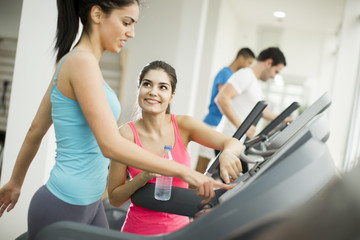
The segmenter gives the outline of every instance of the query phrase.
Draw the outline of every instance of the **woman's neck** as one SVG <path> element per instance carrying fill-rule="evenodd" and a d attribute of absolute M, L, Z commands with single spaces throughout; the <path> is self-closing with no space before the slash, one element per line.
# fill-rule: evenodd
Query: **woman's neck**
<path fill-rule="evenodd" d="M 104 51 L 100 46 L 95 39 L 92 39 L 90 35 L 84 32 L 83 32 L 78 42 L 75 46 L 74 49 L 78 49 L 84 51 L 91 52 L 100 63 L 100 61 L 101 57 L 104 52 Z"/>
<path fill-rule="evenodd" d="M 136 126 L 138 130 L 139 135 L 141 139 L 142 144 L 145 149 L 151 149 L 152 152 L 160 155 L 162 154 L 164 145 L 168 145 L 175 146 L 175 134 L 170 114 L 165 114 L 153 115 L 149 114 L 149 115 L 145 114 L 142 119 L 140 119 L 136 122 Z"/>
<path fill-rule="evenodd" d="M 171 123 L 171 118 L 170 114 L 164 114 L 166 113 L 160 114 L 149 114 L 143 113 L 142 117 L 139 121 L 143 130 L 152 135 L 156 135 L 160 136 L 164 134 L 166 134 L 166 130 L 169 123 Z"/>

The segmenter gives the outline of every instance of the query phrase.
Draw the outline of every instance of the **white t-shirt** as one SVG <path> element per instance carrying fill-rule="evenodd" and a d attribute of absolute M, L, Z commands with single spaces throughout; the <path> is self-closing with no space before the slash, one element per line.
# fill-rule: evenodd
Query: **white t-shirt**
<path fill-rule="evenodd" d="M 235 98 L 231 99 L 231 103 L 235 113 L 242 123 L 254 107 L 258 101 L 263 100 L 263 94 L 260 81 L 256 77 L 252 69 L 250 68 L 242 68 L 233 74 L 229 79 L 227 83 L 231 84 L 234 88 L 238 94 Z M 233 135 L 237 129 L 224 114 L 216 130 L 225 134 L 229 136 Z"/>

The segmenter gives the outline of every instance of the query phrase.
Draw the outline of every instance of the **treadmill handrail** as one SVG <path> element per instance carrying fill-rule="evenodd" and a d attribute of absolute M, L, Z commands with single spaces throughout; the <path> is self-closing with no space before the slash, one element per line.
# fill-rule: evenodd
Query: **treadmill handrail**
<path fill-rule="evenodd" d="M 290 114 L 300 107 L 300 104 L 298 102 L 294 102 L 284 110 L 273 120 L 257 135 L 266 135 L 286 119 L 286 117 L 290 116 Z"/>
<path fill-rule="evenodd" d="M 257 103 L 239 127 L 234 134 L 233 137 L 239 140 L 241 139 L 254 122 L 254 121 L 259 118 L 257 117 L 262 114 L 263 110 L 267 107 L 267 103 L 264 101 L 258 101 Z M 205 173 L 205 175 L 210 176 L 215 173 L 219 171 L 219 157 L 221 153 L 222 152 L 220 152 L 212 163 L 208 168 Z"/>
<path fill-rule="evenodd" d="M 252 146 L 256 145 L 261 142 L 265 141 L 272 131 L 277 127 L 293 112 L 301 106 L 298 102 L 294 102 L 290 105 L 284 110 L 273 120 L 258 134 L 252 139 L 248 140 L 243 144 L 245 145 L 247 149 Z"/>

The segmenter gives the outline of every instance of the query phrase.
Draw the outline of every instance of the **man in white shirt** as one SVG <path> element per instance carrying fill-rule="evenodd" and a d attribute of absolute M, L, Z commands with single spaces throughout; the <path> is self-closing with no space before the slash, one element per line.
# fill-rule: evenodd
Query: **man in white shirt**
<path fill-rule="evenodd" d="M 205 123 L 215 129 L 218 124 L 221 120 L 222 114 L 218 108 L 214 100 L 220 90 L 224 85 L 233 73 L 237 71 L 242 68 L 250 66 L 255 59 L 255 55 L 250 48 L 241 48 L 238 52 L 235 58 L 229 66 L 224 67 L 219 71 L 214 80 L 212 89 L 210 102 L 208 110 L 209 110 L 204 120 Z M 203 173 L 205 172 L 208 165 L 209 161 L 215 157 L 214 149 L 199 145 L 199 154 L 197 163 L 196 167 L 196 171 Z"/>
<path fill-rule="evenodd" d="M 223 87 L 216 97 L 215 101 L 223 115 L 221 120 L 216 129 L 218 131 L 230 136 L 232 136 L 245 119 L 257 102 L 264 99 L 260 81 L 266 81 L 271 78 L 274 78 L 286 65 L 285 57 L 279 48 L 271 47 L 262 51 L 250 67 L 240 69 L 231 76 L 228 81 Z M 276 118 L 277 115 L 275 114 L 267 107 L 263 112 L 262 117 L 270 121 Z M 255 126 L 253 126 L 247 131 L 246 135 L 250 138 L 252 138 L 255 132 Z"/>

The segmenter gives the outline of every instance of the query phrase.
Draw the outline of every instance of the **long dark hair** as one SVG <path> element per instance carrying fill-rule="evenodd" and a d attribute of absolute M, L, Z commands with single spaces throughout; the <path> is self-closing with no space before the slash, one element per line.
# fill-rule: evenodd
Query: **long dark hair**
<path fill-rule="evenodd" d="M 169 76 L 171 88 L 171 93 L 173 94 L 175 91 L 177 83 L 177 77 L 175 69 L 172 66 L 165 62 L 163 61 L 157 60 L 152 62 L 151 62 L 144 67 L 140 73 L 138 81 L 138 87 L 140 87 L 145 75 L 151 70 L 155 70 L 159 69 L 162 70 Z M 166 113 L 169 114 L 170 112 L 170 104 L 169 104 L 166 110 Z"/>
<path fill-rule="evenodd" d="M 73 44 L 79 29 L 79 18 L 83 26 L 83 30 L 89 32 L 91 31 L 88 19 L 90 12 L 91 8 L 96 5 L 100 7 L 105 14 L 110 14 L 113 9 L 123 8 L 136 3 L 136 4 L 140 5 L 139 0 L 57 0 L 58 16 L 56 37 L 55 50 L 57 51 L 56 62 L 57 62 L 68 52 L 69 52 L 72 45 Z"/>

